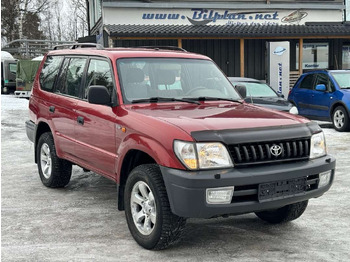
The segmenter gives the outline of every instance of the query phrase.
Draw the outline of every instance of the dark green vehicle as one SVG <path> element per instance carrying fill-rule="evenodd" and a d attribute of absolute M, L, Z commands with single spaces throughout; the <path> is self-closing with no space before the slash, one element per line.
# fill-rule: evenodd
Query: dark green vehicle
<path fill-rule="evenodd" d="M 32 86 L 35 76 L 41 62 L 41 60 L 22 60 L 17 62 L 17 68 L 16 87 L 15 96 L 16 96 L 20 98 L 29 98 L 31 94 Z"/>

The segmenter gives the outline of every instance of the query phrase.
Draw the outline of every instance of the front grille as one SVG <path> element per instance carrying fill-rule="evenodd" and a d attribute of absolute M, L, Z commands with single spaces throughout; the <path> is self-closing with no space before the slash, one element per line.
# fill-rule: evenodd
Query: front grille
<path fill-rule="evenodd" d="M 310 138 L 301 138 L 301 139 L 274 141 L 252 143 L 248 143 L 232 145 L 228 146 L 231 156 L 235 166 L 258 164 L 276 162 L 291 161 L 308 159 L 310 151 Z M 280 154 L 276 156 L 272 154 L 271 149 L 274 145 L 280 148 Z"/>

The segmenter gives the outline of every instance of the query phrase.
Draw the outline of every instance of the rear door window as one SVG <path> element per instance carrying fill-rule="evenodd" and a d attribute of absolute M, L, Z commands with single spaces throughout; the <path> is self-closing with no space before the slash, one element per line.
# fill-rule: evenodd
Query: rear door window
<path fill-rule="evenodd" d="M 64 61 L 61 72 L 59 82 L 58 80 L 56 92 L 61 94 L 68 95 L 74 97 L 80 97 L 80 89 L 82 82 L 85 66 L 87 59 L 79 57 L 80 58 L 66 58 Z"/>
<path fill-rule="evenodd" d="M 58 75 L 60 67 L 63 57 L 61 56 L 48 56 L 45 62 L 39 78 L 41 89 L 45 90 L 46 91 L 53 92 L 54 84 Z"/>

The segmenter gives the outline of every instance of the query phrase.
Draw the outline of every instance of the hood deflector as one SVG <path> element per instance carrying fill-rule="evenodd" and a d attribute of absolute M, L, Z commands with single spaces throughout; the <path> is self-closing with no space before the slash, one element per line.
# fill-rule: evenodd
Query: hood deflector
<path fill-rule="evenodd" d="M 248 143 L 269 141 L 276 140 L 284 140 L 298 138 L 304 138 L 311 137 L 311 135 L 319 132 L 322 130 L 316 122 L 310 122 L 305 124 L 301 124 L 284 126 L 266 127 L 258 128 L 223 130 L 214 130 L 196 131 L 191 133 L 191 136 L 198 142 L 221 142 L 227 145 L 235 144 Z"/>

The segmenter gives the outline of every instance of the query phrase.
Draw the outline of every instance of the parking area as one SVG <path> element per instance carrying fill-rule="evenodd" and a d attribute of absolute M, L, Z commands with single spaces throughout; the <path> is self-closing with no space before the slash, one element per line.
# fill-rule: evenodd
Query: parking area
<path fill-rule="evenodd" d="M 350 261 L 350 133 L 338 133 L 328 125 L 323 125 L 327 140 L 328 152 L 336 157 L 337 161 L 336 175 L 332 188 L 322 197 L 310 200 L 307 210 L 298 220 L 282 225 L 270 225 L 257 218 L 254 214 L 250 214 L 226 218 L 204 219 L 189 219 L 181 242 L 175 246 L 163 251 L 148 251 L 138 246 L 129 233 L 124 213 L 117 210 L 117 191 L 114 182 L 91 172 L 84 172 L 81 168 L 74 166 L 71 182 L 64 189 L 50 189 L 42 185 L 34 162 L 33 145 L 26 137 L 24 122 L 28 119 L 28 100 L 16 98 L 12 95 L 1 95 L 1 247 L 2 261 L 170 261 L 328 261 Z"/>

